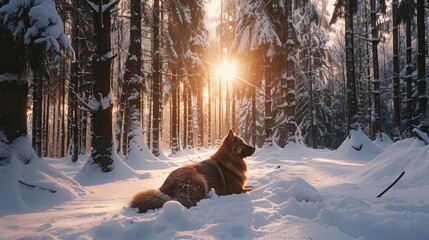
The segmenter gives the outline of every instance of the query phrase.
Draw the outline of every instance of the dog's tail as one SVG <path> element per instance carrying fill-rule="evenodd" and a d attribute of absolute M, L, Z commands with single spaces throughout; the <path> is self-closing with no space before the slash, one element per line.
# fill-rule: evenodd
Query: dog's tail
<path fill-rule="evenodd" d="M 167 201 L 171 200 L 171 197 L 166 194 L 165 194 L 158 189 L 152 189 L 150 190 L 146 190 L 138 193 L 134 195 L 134 196 L 129 204 L 130 208 L 138 208 L 139 212 L 139 213 L 143 213 L 149 211 L 147 210 L 161 208 Z"/>

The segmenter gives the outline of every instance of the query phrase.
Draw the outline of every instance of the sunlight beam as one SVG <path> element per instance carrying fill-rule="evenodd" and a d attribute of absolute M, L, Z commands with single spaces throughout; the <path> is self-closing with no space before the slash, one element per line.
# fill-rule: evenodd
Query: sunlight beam
<path fill-rule="evenodd" d="M 237 76 L 238 69 L 236 63 L 231 61 L 227 59 L 224 59 L 217 67 L 217 73 L 221 80 L 223 81 L 232 82 Z"/>

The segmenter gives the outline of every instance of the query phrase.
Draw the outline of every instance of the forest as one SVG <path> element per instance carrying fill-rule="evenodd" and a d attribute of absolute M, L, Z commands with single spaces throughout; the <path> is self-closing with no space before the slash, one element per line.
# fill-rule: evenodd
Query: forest
<path fill-rule="evenodd" d="M 429 122 L 428 108 L 427 57 L 429 31 L 428 1 L 420 0 L 311 1 L 277 0 L 220 0 L 215 11 L 207 7 L 216 1 L 192 0 L 69 0 L 1 0 L 0 5 L 0 166 L 6 166 L 16 154 L 24 164 L 29 161 L 29 153 L 22 153 L 14 144 L 21 142 L 32 147 L 38 157 L 62 157 L 69 155 L 74 162 L 80 154 L 90 154 L 90 161 L 106 172 L 111 172 L 115 154 L 124 157 L 136 151 L 147 151 L 159 158 L 167 148 L 174 154 L 187 148 L 198 149 L 217 146 L 230 128 L 257 148 L 276 145 L 282 148 L 289 142 L 298 142 L 315 149 L 336 149 L 354 131 L 361 129 L 372 140 L 390 138 L 396 140 L 416 137 L 428 144 Z"/>

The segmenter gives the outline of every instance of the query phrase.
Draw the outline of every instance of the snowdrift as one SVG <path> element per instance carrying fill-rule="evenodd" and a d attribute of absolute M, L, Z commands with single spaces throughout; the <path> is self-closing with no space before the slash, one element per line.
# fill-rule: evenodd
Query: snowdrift
<path fill-rule="evenodd" d="M 429 146 L 426 146 L 423 141 L 412 139 L 406 139 L 395 143 L 389 147 L 381 154 L 351 175 L 351 178 L 357 179 L 363 183 L 369 184 L 373 186 L 387 185 L 389 184 L 404 171 L 406 172 L 402 179 L 394 186 L 398 188 L 421 187 L 425 187 L 429 186 Z"/>
<path fill-rule="evenodd" d="M 375 158 L 379 154 L 383 152 L 383 150 L 373 142 L 364 134 L 360 128 L 357 130 L 352 130 L 350 134 L 346 140 L 339 146 L 340 147 L 331 153 L 328 157 L 332 159 L 359 162 L 367 162 Z"/>
<path fill-rule="evenodd" d="M 173 168 L 133 171 L 122 162 L 115 173 L 110 175 L 97 172 L 79 172 L 81 164 L 69 165 L 64 161 L 48 161 L 57 169 L 61 169 L 72 177 L 80 175 L 86 184 L 86 196 L 80 195 L 54 208 L 31 206 L 35 209 L 13 209 L 17 197 L 2 198 L 2 210 L 12 208 L 8 215 L 0 215 L 0 231 L 4 239 L 130 239 L 300 239 L 317 239 L 328 240 L 335 239 L 396 240 L 409 239 L 426 240 L 429 235 L 429 194 L 427 190 L 429 186 L 429 147 L 415 139 L 402 140 L 384 148 L 373 148 L 372 142 L 357 133 L 343 143 L 341 151 L 334 151 L 310 149 L 298 144 L 290 144 L 283 149 L 260 149 L 256 157 L 247 158 L 249 183 L 256 188 L 250 192 L 226 196 L 218 196 L 212 191 L 207 199 L 202 200 L 194 207 L 188 209 L 173 201 L 166 203 L 164 207 L 141 214 L 126 206 L 134 193 L 143 189 L 158 187 Z M 173 156 L 171 160 L 178 166 L 205 159 L 210 153 L 186 151 Z M 47 199 L 44 195 L 52 193 L 37 189 L 30 189 L 23 184 L 6 189 L 2 184 L 1 189 L 14 196 L 14 189 L 22 188 L 33 192 L 19 198 L 28 200 L 31 195 L 33 202 L 41 202 Z M 407 172 L 403 178 L 381 198 L 375 197 L 403 171 Z M 5 175 L 16 171 L 1 171 L 1 183 L 11 177 Z M 358 151 L 351 147 L 361 143 L 363 147 Z M 60 185 L 61 181 L 54 179 L 55 184 Z M 53 185 L 40 185 L 47 188 Z M 70 196 L 64 193 L 58 196 Z M 97 181 L 89 178 L 102 179 Z"/>
<path fill-rule="evenodd" d="M 76 198 L 77 197 L 85 195 L 85 190 L 81 187 L 79 183 L 67 176 L 62 172 L 54 169 L 45 162 L 35 155 L 34 151 L 31 147 L 27 137 L 23 137 L 16 140 L 14 144 L 5 146 L 0 146 L 0 149 L 8 147 L 9 151 L 13 152 L 9 164 L 0 167 L 0 188 L 2 193 L 0 199 L 0 215 L 11 213 L 16 213 L 25 212 L 47 208 Z M 20 159 L 28 159 L 28 163 L 23 163 Z"/>
<path fill-rule="evenodd" d="M 129 151 L 125 159 L 126 164 L 135 170 L 152 169 L 163 169 L 168 168 L 173 166 L 167 162 L 168 158 L 161 154 L 160 158 L 155 157 L 144 142 L 144 141 L 141 135 L 138 137 L 134 137 L 133 141 L 130 142 Z"/>
<path fill-rule="evenodd" d="M 210 198 L 202 200 L 193 208 L 187 209 L 175 201 L 168 201 L 162 209 L 150 211 L 146 216 L 139 214 L 135 215 L 134 209 L 126 210 L 128 215 L 139 217 L 132 222 L 124 222 L 123 239 L 158 239 L 191 238 L 198 236 L 205 238 L 222 239 L 250 239 L 259 236 L 258 232 L 271 231 L 268 227 L 272 222 L 276 222 L 288 215 L 312 218 L 316 216 L 319 209 L 323 206 L 322 198 L 316 189 L 302 179 L 295 179 L 284 181 L 280 181 L 260 187 L 249 194 L 232 195 L 219 197 L 214 192 L 210 192 Z M 101 231 L 107 228 L 96 227 L 95 231 Z M 255 232 L 252 226 L 260 230 Z"/>
<path fill-rule="evenodd" d="M 123 161 L 116 153 L 112 153 L 113 165 L 113 170 L 107 173 L 102 171 L 100 167 L 96 164 L 94 162 L 91 157 L 86 161 L 84 165 L 74 178 L 77 181 L 84 186 L 90 185 L 94 185 L 106 183 L 140 176 L 141 175 L 137 173 L 126 164 Z M 140 177 L 147 177 L 151 176 L 147 174 Z"/>

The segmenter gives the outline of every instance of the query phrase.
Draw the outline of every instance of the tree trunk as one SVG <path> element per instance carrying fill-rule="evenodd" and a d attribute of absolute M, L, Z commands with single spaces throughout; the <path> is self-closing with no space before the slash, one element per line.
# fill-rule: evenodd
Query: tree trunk
<path fill-rule="evenodd" d="M 419 103 L 419 117 L 420 123 L 418 128 L 427 134 L 429 133 L 429 126 L 428 103 L 427 81 L 426 78 L 426 65 L 425 61 L 426 53 L 425 30 L 425 0 L 417 0 L 417 32 L 418 36 L 417 43 L 418 48 L 417 61 L 417 68 L 418 66 L 417 75 L 417 87 Z"/>
<path fill-rule="evenodd" d="M 171 148 L 172 154 L 174 154 L 179 151 L 178 144 L 178 119 L 177 112 L 178 114 L 177 99 L 177 79 L 178 81 L 177 74 L 177 67 L 173 65 L 172 70 L 172 99 L 171 104 L 172 102 L 171 113 Z"/>
<path fill-rule="evenodd" d="M 232 81 L 231 86 L 231 93 L 232 91 L 231 98 L 231 128 L 234 133 L 236 133 L 237 130 L 236 125 L 236 105 L 235 90 L 235 81 Z M 208 101 L 210 102 L 210 97 Z"/>
<path fill-rule="evenodd" d="M 71 161 L 75 163 L 78 159 L 79 151 L 78 141 L 79 137 L 78 132 L 79 127 L 78 126 L 79 120 L 77 117 L 78 106 L 77 101 L 77 94 L 79 94 L 78 86 L 79 78 L 79 60 L 81 59 L 79 45 L 79 32 L 80 22 L 76 12 L 73 12 L 73 25 L 72 46 L 75 51 L 75 56 L 77 60 L 71 64 L 70 74 L 69 95 L 69 117 L 71 126 L 69 128 L 70 131 L 68 135 L 71 141 L 69 152 L 71 157 Z M 75 1 L 75 6 L 77 10 L 77 1 Z"/>
<path fill-rule="evenodd" d="M 0 71 L 0 131 L 5 135 L 6 139 L 2 139 L 8 144 L 13 143 L 13 141 L 20 137 L 27 135 L 27 127 L 26 123 L 27 115 L 27 105 L 28 83 L 23 80 L 17 80 L 18 75 L 12 72 L 4 72 Z"/>
<path fill-rule="evenodd" d="M 355 74 L 354 57 L 353 28 L 353 5 L 352 0 L 345 0 L 345 34 L 346 56 L 346 68 L 347 88 L 348 122 L 349 129 L 357 129 L 358 127 L 357 107 L 356 86 Z"/>
<path fill-rule="evenodd" d="M 413 79 L 412 74 L 413 70 L 412 55 L 412 44 L 411 23 L 411 19 L 407 19 L 406 22 L 406 74 L 407 94 L 406 92 L 407 110 L 407 130 L 408 136 L 411 136 L 413 127 L 413 119 L 414 111 L 412 91 L 412 87 Z"/>
<path fill-rule="evenodd" d="M 197 86 L 198 86 L 197 95 L 197 109 L 198 123 L 198 127 L 197 131 L 198 135 L 198 149 L 202 148 L 204 145 L 204 129 L 205 131 L 204 124 L 204 113 L 203 100 L 204 102 L 203 95 L 203 79 L 196 79 L 194 80 L 198 81 Z"/>
<path fill-rule="evenodd" d="M 379 70 L 378 57 L 378 29 L 376 21 L 377 19 L 376 0 L 371 0 L 371 17 L 372 50 L 373 70 L 373 74 L 374 78 L 373 80 L 374 94 L 373 92 L 374 98 L 374 110 L 373 117 L 374 121 L 373 130 L 374 136 L 381 138 L 381 121 L 380 84 Z"/>
<path fill-rule="evenodd" d="M 31 54 L 33 58 L 31 61 L 31 67 L 33 74 L 33 96 L 32 129 L 32 145 L 35 152 L 37 156 L 42 157 L 42 133 L 43 99 L 43 67 L 42 63 L 38 59 L 41 54 L 43 54 L 43 50 L 42 50 L 41 46 L 35 50 Z"/>
<path fill-rule="evenodd" d="M 256 87 L 251 87 L 252 95 L 251 94 L 252 108 L 252 113 L 251 130 L 252 128 L 251 137 L 253 146 L 257 146 L 257 141 L 256 134 L 257 136 L 256 117 L 257 113 L 256 100 Z M 254 73 L 252 81 L 254 85 L 257 81 L 258 74 L 255 74 Z"/>
<path fill-rule="evenodd" d="M 193 117 L 192 98 L 191 89 L 192 88 L 188 87 L 188 92 L 186 93 L 187 97 L 187 108 L 188 112 L 186 118 L 187 116 L 187 138 L 188 136 L 187 143 L 187 148 L 193 148 L 194 146 L 193 139 L 194 141 L 193 128 Z"/>
<path fill-rule="evenodd" d="M 398 0 L 393 0 L 392 5 L 393 11 L 392 9 L 393 15 L 393 99 L 394 111 L 393 115 L 394 133 L 395 137 L 401 139 L 401 113 L 400 78 L 399 55 L 399 31 L 398 8 Z"/>
<path fill-rule="evenodd" d="M 212 128 L 211 124 L 212 124 L 211 120 L 212 118 L 211 113 L 212 115 L 211 108 L 212 97 L 211 90 L 211 82 L 210 73 L 208 76 L 208 97 L 207 95 L 208 101 L 207 109 L 208 113 L 207 124 L 207 139 L 208 147 L 210 148 L 212 145 Z"/>
<path fill-rule="evenodd" d="M 49 155 L 49 150 L 48 146 L 50 146 L 49 142 L 50 140 L 49 136 L 50 120 L 50 115 L 51 115 L 50 111 L 51 91 L 51 81 L 50 79 L 46 74 L 45 66 L 42 71 L 42 78 L 43 80 L 47 79 L 47 85 L 45 91 L 45 96 L 42 101 L 43 103 L 44 101 L 43 114 L 43 119 L 42 136 L 43 140 L 42 145 L 43 149 L 42 154 L 44 157 Z"/>
<path fill-rule="evenodd" d="M 107 4 L 108 0 L 93 0 L 94 5 L 98 7 L 98 11 L 93 9 L 94 27 L 94 43 L 93 70 L 94 85 L 93 92 L 93 100 L 98 104 L 97 109 L 94 109 L 92 116 L 92 129 L 91 156 L 94 162 L 101 168 L 103 172 L 110 172 L 113 168 L 113 160 L 112 155 L 113 151 L 112 116 L 113 99 L 110 86 L 111 66 L 111 61 L 113 57 L 111 54 L 111 44 L 110 31 L 111 25 L 110 8 L 104 9 L 102 3 Z"/>
<path fill-rule="evenodd" d="M 222 96 L 222 80 L 221 82 L 219 78 L 219 89 L 218 94 L 219 96 L 218 101 L 219 99 L 218 108 L 218 139 L 217 139 L 220 145 L 220 141 L 222 140 L 222 121 L 223 123 L 222 116 L 223 109 Z"/>
<path fill-rule="evenodd" d="M 272 99 L 271 94 L 272 72 L 272 68 L 268 65 L 272 63 L 270 62 L 265 62 L 265 67 L 264 71 L 265 79 L 265 112 L 264 110 L 265 116 L 264 120 L 265 124 L 265 146 L 269 147 L 273 145 L 272 136 L 272 121 L 273 123 L 272 114 Z"/>
<path fill-rule="evenodd" d="M 184 150 L 187 147 L 188 143 L 188 124 L 187 119 L 188 113 L 187 100 L 188 94 L 187 96 L 188 91 L 187 82 L 183 82 L 183 90 L 182 94 L 183 106 L 183 144 L 182 146 Z"/>
<path fill-rule="evenodd" d="M 60 156 L 63 157 L 65 156 L 66 152 L 65 150 L 67 146 L 66 145 L 67 134 L 66 131 L 66 86 L 65 88 L 66 83 L 66 79 L 65 74 L 66 76 L 65 60 L 63 60 L 62 63 L 62 70 L 61 68 L 62 73 L 61 92 L 60 94 L 62 95 L 61 102 L 61 137 L 60 144 L 61 142 Z"/>
<path fill-rule="evenodd" d="M 286 92 L 285 95 L 285 100 L 284 115 L 286 119 L 286 127 L 285 127 L 287 142 L 295 142 L 296 122 L 295 113 L 296 109 L 295 92 L 295 84 L 294 63 L 292 55 L 295 47 L 294 38 L 293 24 L 292 19 L 292 0 L 288 0 L 287 3 L 288 5 L 286 9 L 287 26 L 286 37 L 286 51 L 287 55 L 285 60 L 286 64 L 286 74 L 285 83 L 284 87 Z"/>
<path fill-rule="evenodd" d="M 144 149 L 138 144 L 142 143 L 137 139 L 143 139 L 142 132 L 142 125 L 140 115 L 141 108 L 140 107 L 141 95 L 140 95 L 141 73 L 140 75 L 142 62 L 141 60 L 142 56 L 141 39 L 141 4 L 140 0 L 131 0 L 131 20 L 130 39 L 131 43 L 129 49 L 129 56 L 126 63 L 127 71 L 130 71 L 130 79 L 123 79 L 127 82 L 129 93 L 128 100 L 130 124 L 127 133 L 128 151 Z M 131 144 L 132 141 L 135 144 Z"/>
<path fill-rule="evenodd" d="M 0 141 L 7 145 L 11 144 L 18 138 L 27 136 L 27 109 L 28 83 L 25 79 L 25 77 L 21 75 L 24 68 L 23 59 L 25 49 L 23 45 L 15 42 L 13 36 L 6 27 L 0 23 L 0 109 Z M 0 166 L 6 165 L 10 162 L 10 158 L 13 150 L 7 147 L 4 149 L 0 149 Z M 28 163 L 29 159 L 21 159 L 23 162 Z"/>
<path fill-rule="evenodd" d="M 160 86 L 161 82 L 160 67 L 160 21 L 160 0 L 154 0 L 153 5 L 153 50 L 152 54 L 153 58 L 152 62 L 153 78 L 153 86 L 152 90 L 153 100 L 153 108 L 152 131 L 152 151 L 154 155 L 158 157 L 160 154 L 160 114 L 161 106 L 160 102 L 161 98 L 160 93 L 161 95 Z"/>

